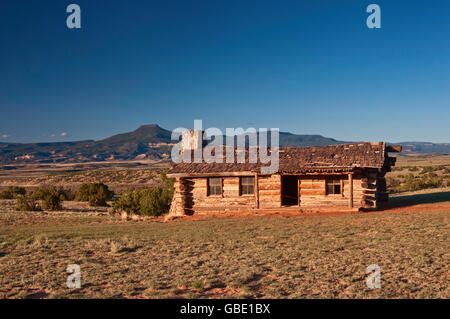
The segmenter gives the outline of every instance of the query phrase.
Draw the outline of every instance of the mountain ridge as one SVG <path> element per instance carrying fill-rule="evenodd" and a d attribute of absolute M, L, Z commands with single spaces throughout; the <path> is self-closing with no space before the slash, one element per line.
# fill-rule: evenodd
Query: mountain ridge
<path fill-rule="evenodd" d="M 95 161 L 145 159 L 151 159 L 160 160 L 169 158 L 171 148 L 176 142 L 171 140 L 171 131 L 165 129 L 156 124 L 147 124 L 139 127 L 133 131 L 114 135 L 101 140 L 86 140 L 66 142 L 20 143 L 10 143 L 0 142 L 0 164 L 49 163 L 69 163 Z M 319 146 L 352 143 L 347 141 L 342 141 L 316 134 L 311 135 L 305 134 L 296 134 L 288 132 L 280 132 L 280 146 Z M 403 154 L 450 154 L 450 143 L 411 142 L 396 143 L 403 145 Z"/>

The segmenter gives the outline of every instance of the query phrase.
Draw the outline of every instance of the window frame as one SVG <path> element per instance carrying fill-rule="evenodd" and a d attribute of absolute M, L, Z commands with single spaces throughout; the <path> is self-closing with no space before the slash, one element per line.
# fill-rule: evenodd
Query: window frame
<path fill-rule="evenodd" d="M 343 196 L 343 179 L 339 177 L 333 177 L 327 177 L 325 181 L 325 187 L 326 195 L 332 195 L 339 196 L 337 195 Z M 332 186 L 333 188 L 333 192 L 329 192 L 329 186 Z M 335 192 L 336 186 L 339 186 L 339 192 Z"/>
<path fill-rule="evenodd" d="M 239 196 L 255 196 L 255 177 L 253 176 L 243 176 L 239 177 Z M 253 193 L 243 193 L 243 186 L 244 186 L 247 188 L 251 186 L 253 191 L 251 192 Z M 250 184 L 249 183 L 243 184 L 243 180 L 244 178 L 248 178 L 252 179 L 253 182 Z"/>
<path fill-rule="evenodd" d="M 223 197 L 223 178 L 221 177 L 208 177 L 207 180 L 207 197 Z M 210 189 L 210 187 L 219 187 L 220 189 L 220 194 L 215 194 L 217 193 L 211 194 Z M 210 180 L 212 179 L 218 179 L 220 184 L 212 186 L 210 184 Z"/>

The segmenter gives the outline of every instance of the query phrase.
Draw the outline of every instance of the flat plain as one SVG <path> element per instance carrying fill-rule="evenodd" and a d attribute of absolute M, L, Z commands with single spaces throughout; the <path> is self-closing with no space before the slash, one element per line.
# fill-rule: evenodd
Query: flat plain
<path fill-rule="evenodd" d="M 166 222 L 161 218 L 123 221 L 120 217 L 109 214 L 107 208 L 93 208 L 84 203 L 64 201 L 64 210 L 59 212 L 16 212 L 14 200 L 0 200 L 0 298 L 449 298 L 450 248 L 449 234 L 450 193 L 448 187 L 395 193 L 389 208 L 380 211 L 348 214 L 322 214 L 310 215 L 274 213 L 268 215 L 196 218 L 187 218 Z M 142 168 L 95 168 L 84 171 L 51 173 L 67 186 L 73 183 L 60 176 L 71 176 L 84 181 L 88 177 L 96 179 L 104 175 L 109 178 L 108 172 L 126 171 L 131 176 L 140 176 L 137 184 L 148 185 L 156 182 L 146 180 L 147 176 L 157 176 L 154 172 L 138 173 Z M 81 267 L 81 289 L 68 289 L 66 283 L 69 274 L 65 271 L 71 263 Z M 381 288 L 369 289 L 365 283 L 368 277 L 367 266 L 377 264 L 381 271 Z M 26 181 L 35 183 L 42 176 L 36 176 Z M 125 186 L 118 176 L 116 186 Z M 17 179 L 17 183 L 24 183 L 23 179 Z"/>

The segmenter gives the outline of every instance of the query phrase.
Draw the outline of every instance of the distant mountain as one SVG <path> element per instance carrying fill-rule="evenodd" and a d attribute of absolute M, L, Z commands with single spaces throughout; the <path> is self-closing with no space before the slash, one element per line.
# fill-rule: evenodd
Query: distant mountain
<path fill-rule="evenodd" d="M 155 124 L 150 125 L 143 125 L 133 132 L 120 134 L 98 141 L 89 140 L 85 141 L 70 142 L 40 143 L 21 144 L 17 143 L 4 143 L 0 144 L 0 163 L 6 164 L 15 163 L 61 163 L 115 160 L 144 159 L 146 158 L 159 159 L 167 158 L 170 153 L 171 146 L 171 132 L 162 128 Z"/>
<path fill-rule="evenodd" d="M 111 137 L 96 142 L 94 147 L 95 153 L 105 155 L 109 154 L 118 159 L 131 159 L 139 156 L 142 158 L 153 158 L 160 159 L 163 154 L 168 155 L 169 150 L 172 143 L 171 138 L 171 132 L 162 128 L 155 124 L 141 126 L 136 130 L 132 132 L 115 135 Z"/>
<path fill-rule="evenodd" d="M 335 145 L 337 144 L 350 143 L 336 140 L 331 138 L 324 137 L 320 135 L 298 135 L 286 132 L 280 132 L 279 137 L 280 135 L 280 146 L 284 147 L 285 146 L 316 146 Z"/>
<path fill-rule="evenodd" d="M 349 143 L 349 142 L 340 141 L 330 138 L 324 137 L 320 135 L 300 135 L 294 134 L 287 132 L 279 132 L 279 147 L 286 147 L 290 146 L 294 147 L 305 146 L 320 146 L 340 144 Z M 271 146 L 270 142 L 271 140 L 271 134 L 270 131 L 267 135 L 267 142 L 268 146 Z M 226 137 L 219 138 L 221 137 L 215 137 L 222 140 L 225 145 Z M 260 133 L 257 133 L 257 141 L 259 142 Z M 233 140 L 235 141 L 235 145 L 237 145 L 237 137 Z M 247 138 L 246 143 L 247 147 L 249 142 Z"/>
<path fill-rule="evenodd" d="M 151 159 L 169 159 L 171 147 L 177 142 L 171 141 L 171 131 L 162 128 L 155 124 L 141 126 L 132 132 L 115 135 L 99 141 L 89 140 L 70 142 L 40 143 L 0 143 L 0 164 L 45 163 L 69 163 L 112 160 Z M 280 132 L 280 146 L 321 146 L 348 143 L 319 135 L 301 135 L 284 132 Z M 442 144 L 422 142 L 405 142 L 400 144 L 404 145 L 402 154 L 450 154 L 450 144 Z"/>
<path fill-rule="evenodd" d="M 395 144 L 400 144 L 403 146 L 402 155 L 413 154 L 450 154 L 450 143 L 441 143 L 421 142 L 403 142 Z"/>
<path fill-rule="evenodd" d="M 137 142 L 142 143 L 171 143 L 171 131 L 162 128 L 155 124 L 148 125 L 142 125 L 136 130 L 132 132 L 115 135 L 100 141 L 97 144 L 117 146 L 124 143 L 133 143 Z"/>

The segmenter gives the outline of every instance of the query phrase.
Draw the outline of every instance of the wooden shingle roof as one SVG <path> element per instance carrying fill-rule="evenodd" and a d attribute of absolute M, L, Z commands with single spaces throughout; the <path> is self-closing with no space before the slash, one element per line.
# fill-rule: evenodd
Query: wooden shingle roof
<path fill-rule="evenodd" d="M 361 143 L 356 143 L 315 147 L 285 147 L 279 149 L 279 173 L 296 173 L 319 172 L 346 172 L 354 170 L 356 168 L 376 168 L 380 169 L 385 166 L 394 165 L 395 159 L 387 157 L 386 151 L 400 151 L 394 147 L 386 147 L 385 142 L 363 142 Z M 228 163 L 213 163 L 185 163 L 175 164 L 168 172 L 168 176 L 193 176 L 210 175 L 216 173 L 227 173 L 260 172 L 261 166 L 268 166 L 269 164 L 260 164 L 258 156 L 258 163 L 248 163 L 248 149 L 246 149 L 246 163 Z M 224 160 L 226 151 L 224 149 Z"/>

